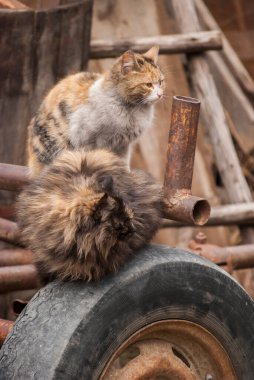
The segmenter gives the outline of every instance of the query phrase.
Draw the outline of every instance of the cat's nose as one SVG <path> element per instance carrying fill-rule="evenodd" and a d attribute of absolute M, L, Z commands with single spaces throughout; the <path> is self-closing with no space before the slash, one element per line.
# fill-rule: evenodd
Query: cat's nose
<path fill-rule="evenodd" d="M 161 98 L 162 97 L 162 93 L 157 93 L 158 98 Z"/>

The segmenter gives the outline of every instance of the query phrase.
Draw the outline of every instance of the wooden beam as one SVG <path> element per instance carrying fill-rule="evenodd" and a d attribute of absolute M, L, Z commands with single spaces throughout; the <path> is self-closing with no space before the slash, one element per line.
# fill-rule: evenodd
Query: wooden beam
<path fill-rule="evenodd" d="M 195 5 L 200 19 L 202 23 L 207 29 L 212 30 L 217 30 L 221 31 L 222 40 L 223 44 L 223 49 L 222 53 L 227 62 L 228 66 L 229 66 L 240 85 L 244 90 L 246 92 L 252 96 L 254 96 L 254 82 L 250 75 L 242 63 L 235 51 L 232 47 L 228 40 L 220 28 L 218 24 L 207 7 L 202 0 L 195 0 Z"/>
<path fill-rule="evenodd" d="M 146 51 L 154 45 L 160 45 L 160 54 L 172 54 L 188 52 L 188 53 L 209 50 L 218 50 L 222 48 L 221 33 L 216 31 L 205 32 L 198 32 L 176 35 L 161 35 L 150 37 L 126 39 L 96 40 L 91 41 L 90 48 L 90 59 L 96 59 L 117 57 L 127 50 L 131 50 L 142 53 Z"/>

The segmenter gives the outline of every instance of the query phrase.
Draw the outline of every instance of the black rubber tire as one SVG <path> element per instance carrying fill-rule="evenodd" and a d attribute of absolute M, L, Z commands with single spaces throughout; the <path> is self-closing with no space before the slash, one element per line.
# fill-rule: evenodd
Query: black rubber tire
<path fill-rule="evenodd" d="M 75 380 L 97 380 L 107 361 L 124 340 L 139 329 L 155 321 L 173 318 L 177 318 L 195 322 L 205 327 L 220 340 L 232 361 L 239 380 L 254 380 L 254 303 L 245 291 L 226 273 L 208 261 L 182 250 L 169 248 L 164 246 L 150 245 L 141 251 L 114 276 L 110 276 L 98 283 L 86 284 L 82 282 L 64 283 L 54 282 L 39 291 L 29 303 L 16 322 L 13 332 L 9 335 L 0 352 L 0 380 L 56 379 Z"/>

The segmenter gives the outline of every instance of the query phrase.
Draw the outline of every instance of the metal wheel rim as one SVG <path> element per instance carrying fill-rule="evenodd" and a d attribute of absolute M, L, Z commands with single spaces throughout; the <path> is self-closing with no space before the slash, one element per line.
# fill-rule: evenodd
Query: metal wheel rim
<path fill-rule="evenodd" d="M 233 366 L 227 353 L 217 338 L 206 329 L 195 323 L 183 320 L 166 320 L 153 323 L 136 332 L 121 345 L 114 353 L 108 362 L 101 375 L 99 380 L 186 380 L 218 380 L 222 379 L 233 380 L 237 380 Z"/>

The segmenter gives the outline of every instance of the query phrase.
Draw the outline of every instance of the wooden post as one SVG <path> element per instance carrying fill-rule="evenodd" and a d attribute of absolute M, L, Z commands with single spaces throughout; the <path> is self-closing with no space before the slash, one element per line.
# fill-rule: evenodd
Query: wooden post
<path fill-rule="evenodd" d="M 188 60 L 193 86 L 197 97 L 201 99 L 203 112 L 201 113 L 205 122 L 205 126 L 209 134 L 213 147 L 217 166 L 226 190 L 230 203 L 252 202 L 252 196 L 243 173 L 226 123 L 226 119 L 220 99 L 212 76 L 204 54 L 192 55 L 188 56 Z M 172 0 L 172 4 L 179 29 L 184 33 L 196 31 L 200 31 L 200 26 L 194 5 L 193 0 Z M 253 230 L 248 228 L 242 231 L 246 237 L 246 242 L 252 242 L 254 238 Z"/>

